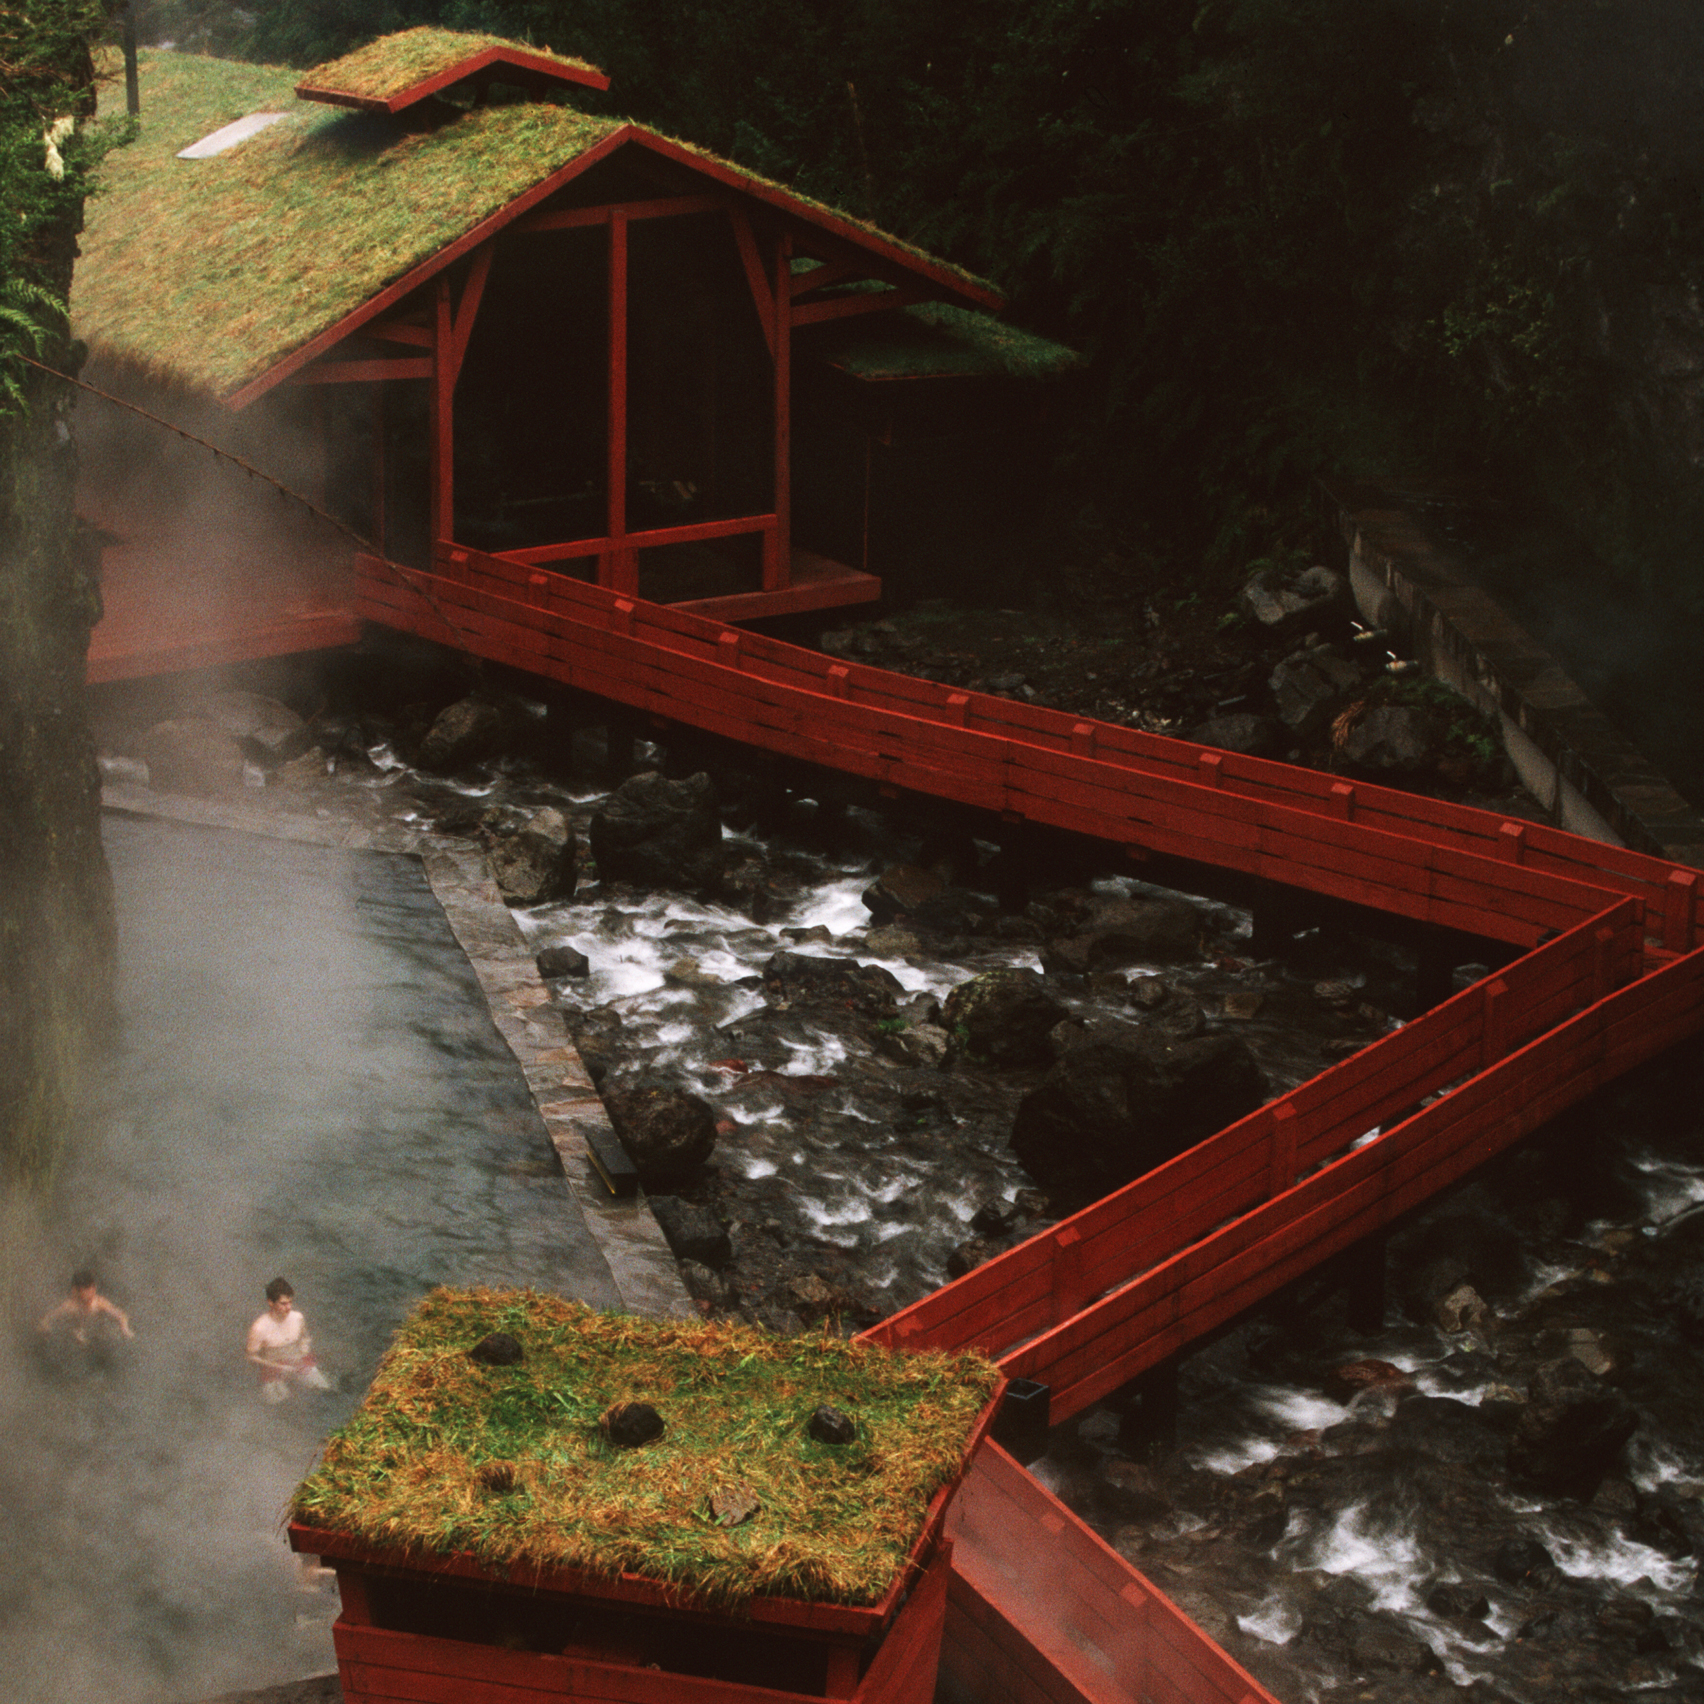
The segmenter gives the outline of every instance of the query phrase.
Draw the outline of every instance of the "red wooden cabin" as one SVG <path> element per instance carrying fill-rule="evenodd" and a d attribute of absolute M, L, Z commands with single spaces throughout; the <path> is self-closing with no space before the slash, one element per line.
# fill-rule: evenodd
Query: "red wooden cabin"
<path fill-rule="evenodd" d="M 92 206 L 73 309 L 96 383 L 235 452 L 319 502 L 382 555 L 423 569 L 449 544 L 733 620 L 868 602 L 881 593 L 863 538 L 831 488 L 858 478 L 833 457 L 796 470 L 796 443 L 832 440 L 831 417 L 796 431 L 795 371 L 824 339 L 822 369 L 843 361 L 849 331 L 896 322 L 913 303 L 961 310 L 950 333 L 963 350 L 1000 298 L 990 286 L 863 223 L 640 125 L 583 110 L 568 97 L 607 81 L 588 65 L 487 38 L 416 29 L 292 81 L 285 72 L 164 52 L 143 59 L 143 136 L 109 158 L 106 191 Z M 108 617 L 94 637 L 94 680 L 334 642 L 356 632 L 346 592 L 354 539 L 306 519 L 202 450 L 92 403 L 78 421 L 89 448 L 83 512 L 105 532 Z M 818 414 L 846 407 L 820 384 L 803 393 Z M 819 494 L 796 522 L 794 488 L 801 475 Z"/>

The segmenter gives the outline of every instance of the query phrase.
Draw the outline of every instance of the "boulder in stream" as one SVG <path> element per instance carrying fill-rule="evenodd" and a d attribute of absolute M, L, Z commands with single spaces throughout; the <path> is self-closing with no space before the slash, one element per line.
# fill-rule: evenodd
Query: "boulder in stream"
<path fill-rule="evenodd" d="M 245 784 L 245 756 L 240 742 L 209 718 L 190 716 L 163 721 L 149 728 L 137 741 L 137 754 L 148 767 L 150 785 L 155 791 L 207 795 L 241 791 Z"/>
<path fill-rule="evenodd" d="M 689 1177 L 709 1158 L 716 1141 L 715 1115 L 709 1104 L 697 1095 L 667 1084 L 630 1083 L 605 1087 L 601 1093 L 613 1127 L 634 1164 L 646 1191 L 660 1189 Z"/>
<path fill-rule="evenodd" d="M 1639 1425 L 1638 1412 L 1625 1396 L 1605 1384 L 1578 1360 L 1570 1356 L 1540 1365 L 1531 1378 L 1527 1402 L 1519 1413 L 1508 1452 L 1511 1475 L 1543 1491 L 1588 1495 L 1616 1462 Z"/>
<path fill-rule="evenodd" d="M 1195 907 L 1180 897 L 1153 899 L 1120 898 L 1097 903 L 1080 931 L 1053 940 L 1043 952 L 1044 969 L 1080 974 L 1138 964 L 1181 961 L 1196 956 L 1203 920 Z"/>
<path fill-rule="evenodd" d="M 577 881 L 576 843 L 572 828 L 561 812 L 550 806 L 532 812 L 516 832 L 491 839 L 486 861 L 505 900 L 512 904 L 529 905 L 573 899 Z"/>
<path fill-rule="evenodd" d="M 1024 1066 L 1044 1064 L 1052 1057 L 1049 1034 L 1069 1014 L 1035 971 L 1003 966 L 974 977 L 952 989 L 944 1005 L 943 1024 L 970 1058 L 998 1066 Z"/>
<path fill-rule="evenodd" d="M 701 892 L 717 889 L 727 865 L 714 784 L 706 772 L 675 782 L 651 770 L 630 777 L 611 793 L 591 819 L 588 836 L 601 878 L 651 889 L 683 889 Z"/>
<path fill-rule="evenodd" d="M 1265 1097 L 1266 1083 L 1251 1051 L 1239 1038 L 1220 1032 L 1175 1041 L 1133 1025 L 1100 1029 L 1063 1053 L 1042 1082 L 1019 1103 L 1011 1143 L 1025 1167 L 1056 1199 L 1078 1201 L 1093 1200 L 1136 1178 L 1259 1106 Z"/>
<path fill-rule="evenodd" d="M 510 733 L 511 720 L 500 706 L 487 698 L 475 694 L 451 704 L 437 714 L 421 741 L 416 754 L 417 767 L 433 773 L 448 774 L 466 769 L 496 754 Z"/>

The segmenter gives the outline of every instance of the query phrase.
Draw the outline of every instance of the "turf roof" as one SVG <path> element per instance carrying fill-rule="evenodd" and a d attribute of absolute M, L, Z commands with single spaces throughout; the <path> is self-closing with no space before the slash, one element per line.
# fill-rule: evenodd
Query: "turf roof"
<path fill-rule="evenodd" d="M 814 347 L 815 353 L 854 377 L 874 380 L 931 377 L 996 377 L 1038 379 L 1057 377 L 1082 368 L 1084 359 L 1072 349 L 998 320 L 991 315 L 942 303 L 921 303 L 906 308 L 894 315 L 837 324 Z"/>
<path fill-rule="evenodd" d="M 997 1369 L 980 1354 L 902 1354 L 826 1334 L 783 1337 L 726 1321 L 687 1322 L 599 1312 L 534 1290 L 437 1289 L 400 1328 L 359 1411 L 329 1439 L 321 1463 L 297 1490 L 291 1515 L 308 1525 L 423 1556 L 467 1554 L 494 1568 L 574 1568 L 608 1579 L 626 1571 L 733 1610 L 758 1594 L 869 1607 L 883 1600 L 917 1541 L 931 1496 L 962 1470 L 969 1438 L 998 1381 Z M 598 1416 L 620 1400 L 648 1401 L 665 1417 L 664 1435 L 639 1449 L 619 1450 L 602 1438 Z M 839 1447 L 812 1439 L 807 1422 L 818 1403 L 836 1405 L 856 1421 L 857 1439 Z M 516 1336 L 526 1353 L 520 1365 L 496 1367 L 472 1361 L 467 1349 L 496 1330 Z M 716 1523 L 711 1499 L 731 1490 L 756 1496 L 758 1512 L 735 1526 Z"/>
<path fill-rule="evenodd" d="M 606 88 L 609 79 L 597 68 L 582 60 L 520 46 L 499 36 L 455 32 L 425 25 L 377 39 L 347 56 L 309 70 L 295 89 L 303 99 L 398 110 L 406 97 L 430 92 L 431 86 L 465 66 L 471 71 L 493 61 L 523 66 L 542 75 L 554 75 L 564 83 Z"/>
<path fill-rule="evenodd" d="M 141 55 L 142 128 L 138 140 L 106 157 L 100 194 L 91 202 L 73 291 L 73 324 L 92 348 L 171 383 L 228 397 L 263 379 L 283 361 L 553 174 L 625 134 L 689 166 L 698 162 L 750 194 L 928 271 L 968 300 L 999 300 L 990 286 L 887 235 L 697 149 L 610 117 L 591 116 L 568 105 L 529 101 L 476 108 L 437 128 L 411 129 L 390 118 L 297 102 L 291 71 L 153 50 Z M 283 111 L 289 117 L 215 158 L 184 162 L 176 153 L 227 123 L 257 111 Z"/>

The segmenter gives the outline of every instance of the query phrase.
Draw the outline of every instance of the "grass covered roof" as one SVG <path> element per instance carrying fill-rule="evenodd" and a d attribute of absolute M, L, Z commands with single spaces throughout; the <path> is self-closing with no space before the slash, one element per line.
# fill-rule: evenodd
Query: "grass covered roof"
<path fill-rule="evenodd" d="M 555 74 L 562 82 L 607 88 L 608 77 L 587 61 L 520 46 L 501 37 L 422 26 L 378 39 L 343 57 L 306 72 L 295 88 L 303 98 L 348 104 L 388 106 L 395 111 L 399 100 L 467 66 L 470 71 L 495 61 L 524 67 L 539 74 Z"/>
<path fill-rule="evenodd" d="M 625 1571 L 733 1610 L 757 1595 L 874 1606 L 892 1586 L 920 1533 L 930 1497 L 962 1470 L 968 1439 L 999 1378 L 979 1353 L 906 1355 L 824 1334 L 781 1337 L 729 1322 L 684 1322 L 605 1313 L 534 1291 L 435 1289 L 401 1327 L 360 1410 L 329 1439 L 322 1461 L 297 1490 L 291 1514 L 306 1525 L 421 1555 L 468 1554 L 490 1567 L 576 1568 L 607 1579 Z M 655 1442 L 624 1451 L 605 1441 L 598 1419 L 613 1402 L 647 1401 L 663 1415 L 667 1430 Z M 819 1403 L 839 1408 L 857 1422 L 856 1441 L 839 1446 L 816 1441 L 806 1428 Z M 487 1366 L 467 1351 L 490 1332 L 514 1335 L 526 1353 L 519 1365 Z M 739 1525 L 718 1525 L 711 1504 L 730 1495 L 759 1504 Z"/>
<path fill-rule="evenodd" d="M 928 377 L 996 377 L 1034 379 L 1057 377 L 1082 368 L 1084 359 L 1074 350 L 978 311 L 932 302 L 915 304 L 889 316 L 831 324 L 814 346 L 816 353 L 852 376 L 871 380 Z"/>
<path fill-rule="evenodd" d="M 141 131 L 137 140 L 108 154 L 89 214 L 73 290 L 74 329 L 95 349 L 171 383 L 229 398 L 266 377 L 275 367 L 521 196 L 616 138 L 627 137 L 874 251 L 887 261 L 925 273 L 960 300 L 998 302 L 991 287 L 879 231 L 698 150 L 615 118 L 590 115 L 569 105 L 532 101 L 476 107 L 437 127 L 411 127 L 394 118 L 297 101 L 292 71 L 155 50 L 141 55 Z M 236 119 L 267 110 L 288 115 L 242 143 L 207 159 L 179 160 L 177 152 Z"/>

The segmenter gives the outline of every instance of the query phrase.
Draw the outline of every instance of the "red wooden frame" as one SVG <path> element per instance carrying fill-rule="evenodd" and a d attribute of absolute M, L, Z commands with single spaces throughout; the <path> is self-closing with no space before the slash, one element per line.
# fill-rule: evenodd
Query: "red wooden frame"
<path fill-rule="evenodd" d="M 367 96 L 305 81 L 295 87 L 297 98 L 392 115 L 447 87 L 503 65 L 525 73 L 528 79 L 608 90 L 609 76 L 594 68 L 576 66 L 508 44 L 482 49 L 440 72 L 416 82 L 387 97 Z"/>

